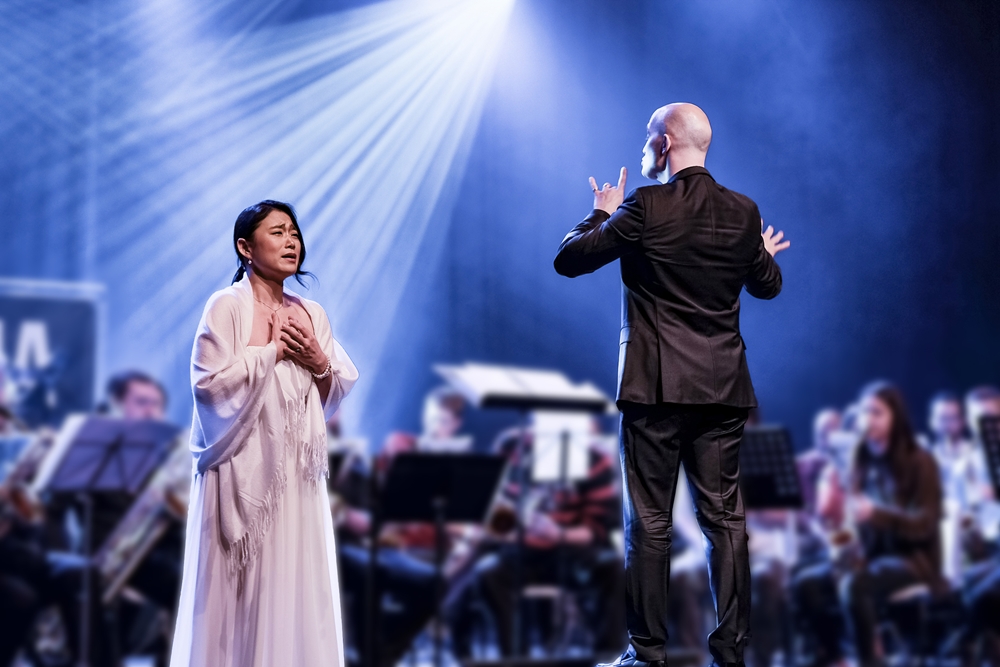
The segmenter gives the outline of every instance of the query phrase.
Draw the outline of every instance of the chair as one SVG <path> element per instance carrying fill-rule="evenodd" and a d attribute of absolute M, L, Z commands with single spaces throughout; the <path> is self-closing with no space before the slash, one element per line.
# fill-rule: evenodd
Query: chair
<path fill-rule="evenodd" d="M 906 665 L 926 665 L 957 664 L 960 657 L 954 654 L 954 642 L 948 641 L 951 635 L 960 631 L 963 620 L 964 608 L 958 590 L 936 594 L 925 584 L 915 584 L 895 592 L 888 600 L 886 606 L 886 622 L 882 626 L 892 645 L 899 648 L 894 653 L 894 660 Z"/>
<path fill-rule="evenodd" d="M 547 643 L 547 652 L 551 655 L 568 655 L 581 634 L 586 635 L 586 630 L 581 621 L 582 616 L 577 603 L 576 597 L 572 592 L 555 585 L 536 584 L 525 586 L 522 590 L 522 601 L 531 606 L 540 606 L 548 603 L 550 611 L 549 625 L 556 632 Z"/>

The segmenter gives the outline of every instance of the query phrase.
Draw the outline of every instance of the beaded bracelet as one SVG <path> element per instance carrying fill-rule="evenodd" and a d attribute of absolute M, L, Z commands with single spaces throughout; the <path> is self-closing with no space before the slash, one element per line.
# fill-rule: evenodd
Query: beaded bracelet
<path fill-rule="evenodd" d="M 328 359 L 327 365 L 325 369 L 321 374 L 317 374 L 313 373 L 312 375 L 315 380 L 322 380 L 330 376 L 332 372 L 332 361 Z"/>

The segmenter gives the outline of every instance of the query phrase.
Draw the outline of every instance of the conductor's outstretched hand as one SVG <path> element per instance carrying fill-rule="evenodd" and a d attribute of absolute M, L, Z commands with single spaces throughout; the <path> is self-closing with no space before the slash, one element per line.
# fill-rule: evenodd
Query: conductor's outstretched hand
<path fill-rule="evenodd" d="M 769 225 L 764 230 L 764 222 L 761 218 L 762 237 L 766 251 L 773 257 L 779 252 L 786 249 L 790 246 L 790 241 L 786 240 L 781 242 L 784 237 L 784 231 L 774 232 L 773 226 Z"/>
<path fill-rule="evenodd" d="M 627 171 L 624 166 L 621 168 L 619 180 L 617 186 L 611 186 L 611 184 L 606 182 L 601 190 L 598 189 L 597 183 L 594 177 L 590 177 L 589 181 L 594 194 L 594 209 L 598 209 L 606 212 L 610 215 L 614 213 L 624 200 Z"/>

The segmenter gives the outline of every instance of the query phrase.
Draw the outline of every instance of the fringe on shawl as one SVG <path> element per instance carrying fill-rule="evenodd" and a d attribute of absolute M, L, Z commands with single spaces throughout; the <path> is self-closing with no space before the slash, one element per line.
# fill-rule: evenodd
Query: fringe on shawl
<path fill-rule="evenodd" d="M 286 423 L 294 434 L 292 438 L 297 447 L 297 460 L 304 480 L 315 485 L 329 476 L 327 444 L 324 431 L 315 432 L 311 437 L 306 437 L 306 423 L 308 404 L 289 401 L 286 404 Z"/>
<path fill-rule="evenodd" d="M 278 464 L 260 509 L 250 522 L 247 532 L 235 543 L 229 546 L 229 572 L 238 578 L 237 595 L 241 594 L 243 585 L 243 574 L 247 565 L 256 558 L 265 535 L 270 529 L 280 501 L 287 487 L 284 453 L 278 457 Z M 300 471 L 306 481 L 315 485 L 329 476 L 328 457 L 325 433 L 316 433 L 310 438 L 305 437 L 306 419 L 308 406 L 306 402 L 287 400 L 283 407 L 285 446 L 295 446 Z"/>
<path fill-rule="evenodd" d="M 243 584 L 243 574 L 247 565 L 256 557 L 265 536 L 272 524 L 281 498 L 287 486 L 287 481 L 284 461 L 284 457 L 280 457 L 276 469 L 263 500 L 262 506 L 257 513 L 250 521 L 247 531 L 237 542 L 229 545 L 228 553 L 230 574 L 238 576 L 238 585 L 237 594 L 241 595 Z"/>

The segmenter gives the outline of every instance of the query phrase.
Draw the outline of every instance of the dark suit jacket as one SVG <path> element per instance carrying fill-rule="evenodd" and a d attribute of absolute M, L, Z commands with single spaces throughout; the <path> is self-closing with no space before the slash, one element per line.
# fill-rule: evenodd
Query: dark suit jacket
<path fill-rule="evenodd" d="M 612 216 L 596 209 L 564 238 L 554 262 L 557 273 L 573 278 L 620 259 L 623 288 L 618 401 L 644 403 L 719 404 L 740 407 L 757 407 L 745 356 L 745 347 L 739 328 L 740 294 L 743 287 L 755 298 L 775 298 L 782 286 L 780 268 L 763 247 L 759 209 L 751 199 L 718 185 L 705 168 L 693 167 L 678 172 L 668 183 L 635 189 Z"/>

